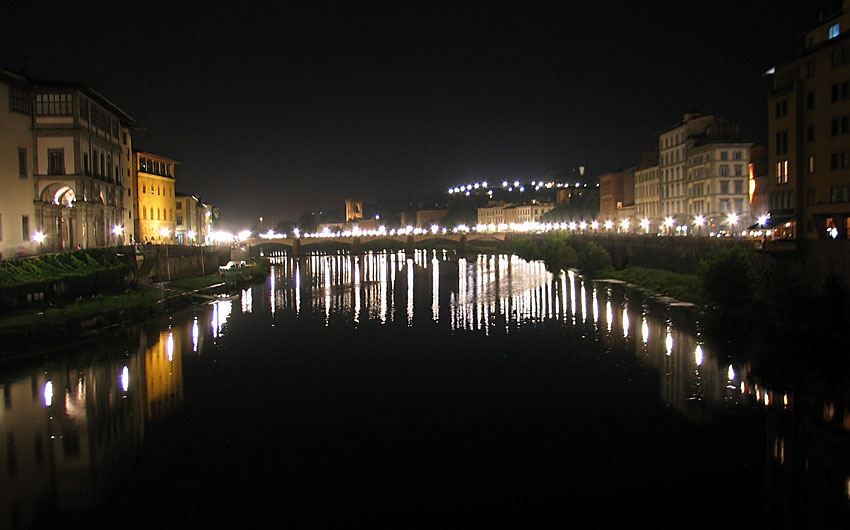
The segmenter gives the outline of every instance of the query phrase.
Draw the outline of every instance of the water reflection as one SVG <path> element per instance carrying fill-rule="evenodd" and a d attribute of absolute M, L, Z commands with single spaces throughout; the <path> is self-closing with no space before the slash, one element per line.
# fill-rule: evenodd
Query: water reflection
<path fill-rule="evenodd" d="M 850 499 L 850 406 L 833 396 L 804 397 L 756 379 L 746 367 L 723 362 L 699 334 L 690 317 L 678 309 L 653 302 L 614 283 L 591 281 L 572 272 L 553 276 L 541 263 L 530 263 L 509 255 L 483 255 L 467 259 L 442 251 L 418 251 L 410 256 L 402 252 L 276 258 L 267 284 L 243 290 L 236 298 L 217 300 L 172 320 L 150 324 L 132 331 L 124 341 L 103 341 L 99 363 L 66 360 L 0 380 L 3 396 L 0 415 L 0 464 L 6 464 L 0 480 L 0 528 L 23 528 L 40 525 L 48 515 L 43 506 L 54 506 L 67 513 L 83 513 L 104 500 L 140 451 L 148 423 L 169 415 L 184 398 L 184 359 L 202 358 L 227 339 L 231 327 L 248 321 L 278 323 L 283 313 L 293 316 L 318 315 L 329 325 L 339 317 L 356 327 L 368 324 L 411 326 L 425 324 L 451 332 L 483 335 L 510 334 L 521 328 L 553 323 L 571 326 L 581 338 L 627 353 L 658 374 L 652 380 L 665 404 L 697 422 L 706 422 L 719 410 L 753 404 L 768 412 L 764 503 L 768 512 L 796 522 L 800 513 L 821 513 L 825 522 L 845 513 Z M 789 496 L 802 499 L 796 506 L 786 502 Z"/>

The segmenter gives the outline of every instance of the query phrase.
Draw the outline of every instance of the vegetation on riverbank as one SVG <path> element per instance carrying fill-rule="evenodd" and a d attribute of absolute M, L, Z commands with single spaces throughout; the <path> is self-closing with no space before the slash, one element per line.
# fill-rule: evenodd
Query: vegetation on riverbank
<path fill-rule="evenodd" d="M 0 287 L 8 287 L 35 283 L 57 281 L 73 277 L 88 276 L 95 274 L 102 274 L 116 271 L 122 275 L 131 270 L 134 265 L 133 256 L 129 256 L 116 251 L 112 248 L 98 248 L 48 255 L 16 259 L 0 260 Z"/>
<path fill-rule="evenodd" d="M 263 280 L 269 274 L 270 266 L 268 260 L 256 260 L 244 266 L 226 273 L 176 280 L 148 286 L 138 286 L 119 293 L 101 294 L 90 297 L 79 297 L 74 300 L 59 300 L 15 312 L 0 319 L 0 353 L 4 359 L 27 356 L 33 352 L 59 345 L 64 346 L 71 342 L 85 338 L 123 324 L 140 321 L 202 301 L 210 300 L 210 296 L 230 293 Z"/>

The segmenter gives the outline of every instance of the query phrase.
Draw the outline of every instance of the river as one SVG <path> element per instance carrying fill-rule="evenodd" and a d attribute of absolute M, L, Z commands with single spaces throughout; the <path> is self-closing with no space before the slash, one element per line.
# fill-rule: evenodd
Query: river
<path fill-rule="evenodd" d="M 778 390 L 749 376 L 749 364 L 735 365 L 740 345 L 710 346 L 689 308 L 656 300 L 618 283 L 591 281 L 573 273 L 554 276 L 541 264 L 506 255 L 457 256 L 447 251 L 418 251 L 413 255 L 389 253 L 314 255 L 296 259 L 274 256 L 272 274 L 264 284 L 92 340 L 67 352 L 5 370 L 0 377 L 0 527 L 192 525 L 254 527 L 264 524 L 317 527 L 365 525 L 398 528 L 493 526 L 525 527 L 644 522 L 663 527 L 702 526 L 845 527 L 850 518 L 850 412 L 834 395 L 849 395 L 846 389 L 813 396 Z"/>

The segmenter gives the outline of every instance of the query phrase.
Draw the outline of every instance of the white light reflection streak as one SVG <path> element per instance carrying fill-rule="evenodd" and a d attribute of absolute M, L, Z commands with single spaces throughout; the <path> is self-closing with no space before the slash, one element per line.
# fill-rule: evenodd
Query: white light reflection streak
<path fill-rule="evenodd" d="M 47 381 L 44 386 L 43 393 L 44 405 L 49 408 L 52 404 L 53 398 L 53 385 L 52 381 Z"/>
<path fill-rule="evenodd" d="M 435 254 L 431 261 L 432 265 L 432 319 L 436 322 L 440 321 L 439 320 L 439 262 Z"/>
<path fill-rule="evenodd" d="M 127 392 L 129 387 L 129 370 L 127 366 L 124 366 L 122 370 L 120 379 L 121 383 L 121 387 L 124 392 Z"/>
<path fill-rule="evenodd" d="M 301 281 L 300 266 L 300 262 L 296 261 L 294 284 L 295 288 L 295 307 L 296 315 L 300 315 L 301 301 Z"/>
<path fill-rule="evenodd" d="M 629 337 L 630 322 L 627 307 L 624 306 L 622 316 L 622 328 L 624 337 Z"/>
<path fill-rule="evenodd" d="M 166 341 L 166 351 L 167 357 L 170 362 L 173 361 L 174 347 L 173 332 L 170 332 Z"/>
<path fill-rule="evenodd" d="M 271 316 L 275 316 L 276 304 L 275 305 L 276 298 L 276 267 L 272 267 L 270 277 L 270 308 Z M 195 347 L 194 351 L 197 351 L 197 342 L 195 342 Z"/>
<path fill-rule="evenodd" d="M 407 267 L 407 312 L 408 326 L 412 326 L 414 313 L 414 259 L 407 259 L 406 263 Z"/>
<path fill-rule="evenodd" d="M 252 296 L 252 288 L 242 290 L 241 298 L 241 307 L 243 313 L 252 313 L 252 307 L 253 303 Z"/>
<path fill-rule="evenodd" d="M 193 320 L 192 330 L 191 331 L 193 346 L 193 352 L 198 352 L 199 336 L 199 328 L 198 319 L 196 315 Z"/>

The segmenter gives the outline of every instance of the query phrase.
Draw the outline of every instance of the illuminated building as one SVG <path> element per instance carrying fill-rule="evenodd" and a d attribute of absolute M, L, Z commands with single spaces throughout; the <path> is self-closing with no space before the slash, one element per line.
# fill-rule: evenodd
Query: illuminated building
<path fill-rule="evenodd" d="M 138 198 L 137 213 L 138 225 L 136 229 L 136 240 L 145 243 L 168 244 L 174 242 L 176 223 L 176 208 L 174 168 L 180 162 L 157 155 L 141 151 L 133 151 L 133 170 Z"/>
<path fill-rule="evenodd" d="M 346 222 L 357 221 L 363 218 L 363 212 L 362 201 L 356 201 L 352 199 L 345 199 L 346 217 Z"/>
<path fill-rule="evenodd" d="M 125 210 L 126 170 L 122 155 L 122 136 L 129 139 L 129 131 L 137 126 L 132 118 L 92 88 L 75 83 L 37 80 L 5 70 L 0 70 L 0 83 L 4 100 L 3 148 L 0 158 L 3 169 L 3 193 L 0 199 L 0 252 L 6 255 L 117 245 L 127 242 L 125 231 L 127 220 Z M 32 239 L 38 239 L 37 248 Z"/>
<path fill-rule="evenodd" d="M 136 243 L 136 238 L 135 231 L 137 223 L 136 220 L 138 216 L 136 210 L 138 204 L 137 195 L 137 191 L 135 183 L 135 173 L 131 170 L 134 167 L 132 143 L 132 137 L 128 128 L 122 127 L 120 132 L 121 136 L 121 170 L 122 185 L 125 191 L 122 192 L 123 200 L 124 217 L 123 228 L 124 240 L 128 243 Z"/>
<path fill-rule="evenodd" d="M 819 25 L 806 33 L 800 49 L 785 62 L 772 69 L 774 85 L 768 100 L 768 135 L 770 223 L 780 236 L 803 239 L 821 239 L 831 237 L 846 239 L 850 233 L 850 183 L 846 177 L 850 168 L 850 66 L 850 1 L 845 0 L 838 11 L 822 17 Z"/>
<path fill-rule="evenodd" d="M 708 234 L 724 231 L 739 232 L 751 224 L 752 218 L 749 196 L 749 185 L 750 144 L 737 142 L 713 142 L 701 143 L 697 141 L 687 150 L 687 177 L 686 181 L 688 198 L 685 221 L 691 222 L 699 215 L 705 219 Z M 730 216 L 738 221 L 730 223 Z"/>
<path fill-rule="evenodd" d="M 27 78 L 8 71 L 0 69 L 0 115 L 3 126 L 0 130 L 0 182 L 3 191 L 0 195 L 0 257 L 11 257 L 21 253 L 32 253 L 36 251 L 36 244 L 31 239 L 31 235 L 35 228 L 35 213 L 33 201 L 33 181 L 34 175 L 31 122 L 31 89 Z"/>
<path fill-rule="evenodd" d="M 507 205 L 498 202 L 487 206 L 488 207 L 477 208 L 478 224 L 487 225 L 493 224 L 497 225 L 505 222 L 504 217 L 503 208 Z"/>
<path fill-rule="evenodd" d="M 635 192 L 635 217 L 639 220 L 648 219 L 651 226 L 656 227 L 660 226 L 660 213 L 659 208 L 660 204 L 659 197 L 659 167 L 657 163 L 648 167 L 635 170 L 634 174 Z"/>
<path fill-rule="evenodd" d="M 124 218 L 120 131 L 122 127 L 135 126 L 132 118 L 91 88 L 76 84 L 61 82 L 38 81 L 33 87 L 32 107 L 34 152 L 33 163 L 34 187 L 36 191 L 36 216 L 34 229 L 46 234 L 44 245 L 46 249 L 55 250 L 116 245 L 124 242 L 123 233 L 112 229 L 124 225 Z"/>
<path fill-rule="evenodd" d="M 199 245 L 205 243 L 204 235 L 209 232 L 206 228 L 206 209 L 204 204 L 197 195 L 192 195 L 176 192 L 175 195 L 175 237 L 178 244 L 191 245 Z"/>

